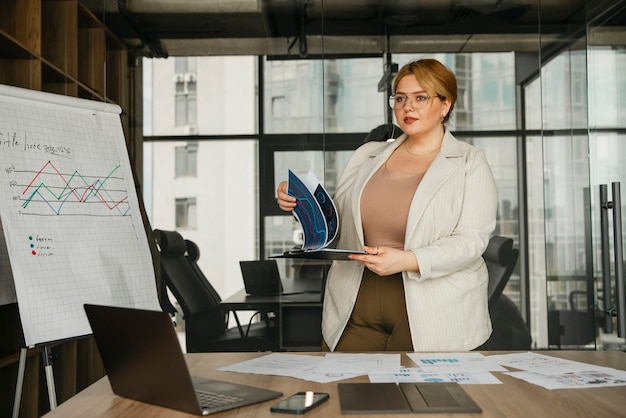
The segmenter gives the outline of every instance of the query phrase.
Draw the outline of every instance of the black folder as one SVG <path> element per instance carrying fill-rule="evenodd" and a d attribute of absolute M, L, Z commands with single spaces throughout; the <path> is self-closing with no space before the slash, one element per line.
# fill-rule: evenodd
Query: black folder
<path fill-rule="evenodd" d="M 321 248 L 323 249 L 311 250 L 297 249 L 276 254 L 271 255 L 270 258 L 290 258 L 311 259 L 334 260 L 350 260 L 347 255 L 354 254 L 368 254 L 361 250 L 345 250 L 326 248 Z"/>
<path fill-rule="evenodd" d="M 457 382 L 441 382 L 423 383 L 338 383 L 341 414 L 395 414 L 422 413 L 482 413 L 481 409 Z"/>

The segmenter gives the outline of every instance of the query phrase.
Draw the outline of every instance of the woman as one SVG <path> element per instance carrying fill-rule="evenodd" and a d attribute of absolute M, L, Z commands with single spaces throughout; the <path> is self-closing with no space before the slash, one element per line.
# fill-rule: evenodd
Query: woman
<path fill-rule="evenodd" d="M 488 272 L 481 256 L 495 227 L 497 200 L 494 179 L 483 152 L 464 142 L 456 140 L 446 127 L 458 95 L 455 75 L 437 60 L 423 59 L 402 66 L 395 79 L 390 101 L 397 123 L 405 134 L 392 142 L 369 142 L 356 149 L 340 177 L 334 198 L 340 218 L 340 233 L 337 248 L 364 248 L 366 255 L 351 254 L 352 261 L 335 261 L 329 271 L 324 302 L 322 328 L 325 349 L 341 351 L 462 351 L 474 349 L 487 340 L 491 332 L 487 301 Z M 282 182 L 276 191 L 280 208 L 287 211 L 295 208 L 295 199 L 287 194 L 287 182 Z"/>

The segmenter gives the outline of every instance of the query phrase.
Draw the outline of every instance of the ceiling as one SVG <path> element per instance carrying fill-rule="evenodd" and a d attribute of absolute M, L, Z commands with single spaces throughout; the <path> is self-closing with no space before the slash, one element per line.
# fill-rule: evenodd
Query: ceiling
<path fill-rule="evenodd" d="M 626 0 L 81 0 L 136 54 L 150 57 L 228 55 L 306 56 L 339 54 L 343 55 L 360 54 L 443 52 L 537 51 L 568 39 L 575 33 L 584 33 L 586 21 L 591 14 L 603 20 L 603 42 L 623 45 L 626 41 Z"/>

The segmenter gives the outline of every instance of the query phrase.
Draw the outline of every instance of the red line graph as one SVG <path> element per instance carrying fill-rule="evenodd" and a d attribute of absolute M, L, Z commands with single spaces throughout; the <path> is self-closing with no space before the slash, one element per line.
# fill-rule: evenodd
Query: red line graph
<path fill-rule="evenodd" d="M 33 201 L 45 203 L 55 214 L 59 215 L 66 202 L 70 201 L 70 197 L 73 197 L 75 202 L 82 203 L 89 203 L 95 199 L 111 211 L 117 209 L 119 214 L 124 215 L 128 212 L 128 207 L 120 207 L 129 201 L 125 189 L 113 190 L 105 187 L 113 179 L 120 179 L 113 176 L 120 169 L 119 165 L 115 166 L 104 178 L 97 178 L 93 181 L 88 181 L 87 177 L 75 170 L 69 177 L 64 174 L 49 160 L 36 173 L 21 193 L 25 198 L 22 206 L 25 210 Z M 47 175 L 52 175 L 56 178 L 61 179 L 61 186 L 51 184 L 51 180 L 39 179 Z M 113 194 L 119 196 L 114 198 Z"/>

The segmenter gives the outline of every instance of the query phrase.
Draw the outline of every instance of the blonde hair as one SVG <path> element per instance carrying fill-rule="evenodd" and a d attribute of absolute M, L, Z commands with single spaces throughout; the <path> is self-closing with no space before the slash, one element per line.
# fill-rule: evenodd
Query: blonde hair
<path fill-rule="evenodd" d="M 450 100 L 450 108 L 442 122 L 446 123 L 450 118 L 457 99 L 457 81 L 455 75 L 445 65 L 434 59 L 420 59 L 406 64 L 400 69 L 395 78 L 393 84 L 393 93 L 395 94 L 398 85 L 401 79 L 406 76 L 412 74 L 429 95 L 438 97 Z"/>

